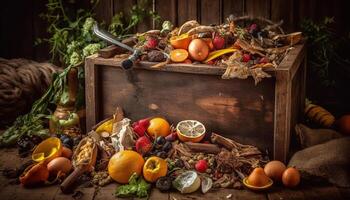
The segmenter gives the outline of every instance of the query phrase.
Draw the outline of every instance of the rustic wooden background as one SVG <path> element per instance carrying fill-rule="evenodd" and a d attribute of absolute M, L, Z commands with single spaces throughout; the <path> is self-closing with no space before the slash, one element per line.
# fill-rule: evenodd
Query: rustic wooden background
<path fill-rule="evenodd" d="M 336 21 L 335 28 L 338 32 L 345 35 L 349 34 L 350 26 L 346 26 L 350 18 L 349 5 L 349 0 L 335 0 L 331 1 L 325 0 L 149 0 L 149 8 L 157 11 L 163 20 L 169 20 L 178 25 L 190 19 L 196 19 L 204 24 L 221 23 L 231 13 L 238 16 L 243 15 L 261 16 L 269 18 L 276 21 L 283 19 L 285 23 L 284 28 L 289 31 L 297 30 L 300 21 L 305 18 L 310 18 L 316 20 L 322 19 L 326 16 L 334 16 Z M 0 34 L 0 57 L 10 58 L 23 57 L 39 60 L 45 60 L 49 58 L 48 47 L 44 45 L 38 46 L 34 46 L 34 42 L 36 38 L 46 36 L 46 25 L 44 21 L 40 19 L 39 14 L 45 10 L 46 0 L 23 0 L 9 1 L 7 0 L 2 2 L 0 9 L 0 25 L 1 29 Z M 128 10 L 140 0 L 100 0 L 100 3 L 95 12 L 97 19 L 101 21 L 110 22 L 112 16 L 116 13 Z M 152 28 L 154 24 L 151 19 L 146 19 L 143 24 L 138 26 L 137 31 L 143 31 Z M 88 0 L 75 0 L 83 7 L 86 5 Z"/>

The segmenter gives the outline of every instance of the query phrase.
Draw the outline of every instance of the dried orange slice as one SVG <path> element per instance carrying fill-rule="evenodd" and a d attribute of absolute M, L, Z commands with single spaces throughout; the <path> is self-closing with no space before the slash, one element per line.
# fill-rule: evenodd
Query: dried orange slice
<path fill-rule="evenodd" d="M 179 36 L 172 36 L 170 39 L 170 44 L 171 44 L 173 48 L 178 49 L 186 49 L 187 51 L 190 41 L 191 43 L 191 36 L 190 36 L 187 34 L 183 34 Z"/>
<path fill-rule="evenodd" d="M 176 127 L 177 134 L 180 141 L 185 142 L 199 142 L 204 138 L 206 130 L 204 125 L 200 122 L 195 120 L 186 120 L 179 122 Z"/>
<path fill-rule="evenodd" d="M 170 52 L 170 58 L 172 62 L 183 62 L 187 59 L 189 55 L 187 50 L 183 49 L 175 49 Z"/>

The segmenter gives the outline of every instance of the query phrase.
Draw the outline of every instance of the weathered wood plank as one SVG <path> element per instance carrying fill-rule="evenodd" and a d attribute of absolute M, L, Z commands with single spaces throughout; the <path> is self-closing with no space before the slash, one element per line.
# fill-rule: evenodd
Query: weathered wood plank
<path fill-rule="evenodd" d="M 293 0 L 283 0 L 285 1 L 277 0 L 270 0 L 271 2 L 271 20 L 275 22 L 282 20 L 284 21 L 282 28 L 287 32 L 292 32 L 294 29 L 296 25 L 294 22 L 294 13 L 295 5 Z"/>
<path fill-rule="evenodd" d="M 201 13 L 200 20 L 201 21 L 200 23 L 204 25 L 216 24 L 220 24 L 221 20 L 221 8 L 222 4 L 221 0 L 201 0 L 200 3 L 201 3 L 200 8 L 201 8 L 200 15 Z"/>
<path fill-rule="evenodd" d="M 98 103 L 99 103 L 97 94 L 98 92 L 98 88 L 96 87 L 97 83 L 98 76 L 96 67 L 93 60 L 94 56 L 91 56 L 85 59 L 85 95 L 86 107 L 90 109 L 86 109 L 86 131 L 91 130 L 91 127 L 97 123 L 97 119 L 99 116 L 99 110 Z"/>
<path fill-rule="evenodd" d="M 171 192 L 169 196 L 170 198 L 168 199 L 173 200 L 200 200 L 204 199 L 211 200 L 228 200 L 226 199 L 233 200 L 242 200 L 246 199 L 253 200 L 267 200 L 267 196 L 263 193 L 257 193 L 247 190 L 224 189 L 223 189 L 214 189 L 205 194 L 200 193 L 202 192 L 197 191 L 197 192 L 185 195 L 181 194 L 177 192 Z"/>
<path fill-rule="evenodd" d="M 160 16 L 162 21 L 166 21 L 167 20 L 171 22 L 176 26 L 178 25 L 177 5 L 177 1 L 175 0 L 156 0 L 156 11 Z M 161 22 L 158 26 L 160 28 L 161 26 Z"/>
<path fill-rule="evenodd" d="M 113 0 L 113 15 L 118 14 L 122 12 L 124 16 L 129 17 L 130 17 L 130 10 L 131 10 L 133 6 L 137 4 L 137 0 Z"/>
<path fill-rule="evenodd" d="M 235 16 L 243 16 L 244 14 L 244 0 L 223 0 L 223 11 L 222 18 L 223 16 L 222 22 L 225 22 L 227 17 L 229 17 L 230 14 L 233 14 Z"/>
<path fill-rule="evenodd" d="M 245 6 L 246 10 L 245 11 L 246 14 L 253 17 L 264 17 L 269 19 L 270 17 L 270 8 L 271 10 L 270 4 L 270 0 L 258 0 L 260 1 L 254 0 L 245 0 L 246 5 Z"/>
<path fill-rule="evenodd" d="M 291 111 L 291 89 L 292 85 L 289 78 L 289 71 L 283 71 L 276 74 L 275 97 L 275 113 L 274 120 L 275 124 L 274 131 L 275 135 L 274 140 L 274 155 L 275 159 L 285 162 L 287 155 L 287 151 L 289 148 L 289 141 L 287 141 L 289 136 L 291 127 L 290 126 L 291 122 L 290 121 L 291 115 L 290 117 Z"/>
<path fill-rule="evenodd" d="M 113 108 L 119 105 L 125 110 L 125 115 L 134 120 L 151 116 L 165 116 L 170 122 L 175 124 L 184 119 L 195 119 L 204 123 L 208 133 L 214 131 L 243 143 L 256 145 L 263 150 L 267 149 L 272 153 L 273 145 L 273 134 L 274 82 L 273 78 L 264 80 L 256 87 L 252 78 L 244 80 L 235 79 L 229 80 L 223 80 L 218 76 L 201 74 L 177 73 L 172 73 L 161 71 L 153 71 L 137 68 L 132 71 L 123 71 L 120 67 L 102 66 L 96 66 L 99 70 L 98 76 L 101 80 L 98 82 L 100 95 L 99 94 L 98 105 L 101 105 L 101 115 L 96 119 L 101 120 L 110 116 L 113 112 Z M 249 124 L 249 126 L 242 126 L 242 124 Z"/>
<path fill-rule="evenodd" d="M 106 24 L 110 24 L 111 20 L 113 16 L 113 0 L 102 0 L 104 1 L 100 1 L 94 10 L 94 11 L 96 14 L 96 20 L 99 22 L 105 22 Z"/>
<path fill-rule="evenodd" d="M 180 26 L 185 22 L 189 20 L 199 20 L 199 18 L 197 8 L 197 1 L 200 1 L 198 0 L 178 0 L 178 12 L 177 10 L 178 16 L 178 25 Z"/>
<path fill-rule="evenodd" d="M 154 23 L 152 18 L 147 16 L 148 17 L 144 17 L 141 22 L 137 25 L 137 32 L 145 32 L 149 30 L 154 29 Z M 147 10 L 148 11 L 155 11 L 155 0 L 151 0 L 147 1 L 143 0 L 137 0 L 137 4 L 141 7 Z"/>

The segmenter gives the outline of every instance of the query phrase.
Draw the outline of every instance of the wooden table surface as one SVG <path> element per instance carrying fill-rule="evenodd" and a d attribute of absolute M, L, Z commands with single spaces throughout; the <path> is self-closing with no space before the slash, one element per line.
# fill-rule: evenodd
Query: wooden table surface
<path fill-rule="evenodd" d="M 199 192 L 191 194 L 183 195 L 177 192 L 165 193 L 160 193 L 157 189 L 153 189 L 149 199 L 160 200 L 194 200 L 198 199 L 205 200 L 228 199 L 243 200 L 284 200 L 293 199 L 312 200 L 310 199 L 324 200 L 328 199 L 337 200 L 350 199 L 350 189 L 340 189 L 333 186 L 307 186 L 303 185 L 296 189 L 292 190 L 277 186 L 273 188 L 268 192 L 258 193 L 247 190 L 221 189 L 214 190 L 204 195 Z M 0 200 L 44 200 L 48 199 L 53 200 L 68 200 L 72 199 L 79 200 L 115 200 L 114 193 L 117 184 L 111 184 L 102 188 L 96 188 L 92 187 L 88 188 L 77 188 L 76 191 L 80 191 L 83 195 L 79 198 L 74 198 L 73 195 L 63 195 L 57 185 L 47 186 L 28 189 L 24 188 L 19 185 L 13 185 L 9 184 L 9 180 L 0 175 Z M 16 149 L 0 149 L 0 170 L 9 167 L 19 166 L 22 163 L 29 159 L 18 158 Z"/>

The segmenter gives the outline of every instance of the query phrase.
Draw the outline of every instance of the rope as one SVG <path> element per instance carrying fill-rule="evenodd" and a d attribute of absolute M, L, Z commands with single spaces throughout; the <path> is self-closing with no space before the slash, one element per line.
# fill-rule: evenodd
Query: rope
<path fill-rule="evenodd" d="M 0 126 L 5 125 L 10 123 L 19 115 L 24 113 L 28 111 L 33 102 L 43 94 L 51 83 L 52 79 L 52 74 L 60 70 L 60 68 L 49 63 L 40 63 L 33 61 L 25 59 L 13 59 L 9 60 L 0 58 Z"/>

